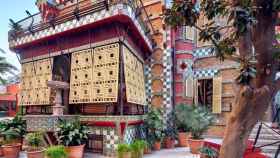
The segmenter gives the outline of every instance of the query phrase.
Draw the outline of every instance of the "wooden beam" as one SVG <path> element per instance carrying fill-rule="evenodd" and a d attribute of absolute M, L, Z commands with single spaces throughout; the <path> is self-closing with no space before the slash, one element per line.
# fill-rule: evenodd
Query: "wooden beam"
<path fill-rule="evenodd" d="M 120 58 L 120 78 L 119 76 L 120 82 L 120 115 L 123 115 L 124 111 L 124 90 L 123 92 L 124 88 L 124 84 L 123 86 L 124 80 L 124 67 L 123 52 L 123 43 L 120 42 L 119 44 L 120 44 L 119 48 Z"/>

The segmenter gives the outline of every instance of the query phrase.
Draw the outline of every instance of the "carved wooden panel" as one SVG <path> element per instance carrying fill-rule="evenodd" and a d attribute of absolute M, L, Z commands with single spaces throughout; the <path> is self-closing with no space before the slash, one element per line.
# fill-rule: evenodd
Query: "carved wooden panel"
<path fill-rule="evenodd" d="M 139 104 L 141 105 L 145 105 L 146 103 L 145 87 L 144 74 L 144 70 L 143 63 L 132 53 L 131 53 L 125 46 L 123 50 L 124 56 L 124 67 L 125 75 L 126 93 L 127 101 L 131 103 Z"/>
<path fill-rule="evenodd" d="M 94 67 L 93 68 L 93 87 L 92 85 L 93 93 L 93 102 L 96 103 L 113 102 L 117 102 L 118 94 L 118 90 L 119 68 L 119 43 L 114 43 L 116 44 L 112 44 L 99 47 L 95 48 L 93 54 L 94 58 L 93 63 Z"/>
<path fill-rule="evenodd" d="M 51 68 L 53 64 L 53 59 L 42 59 L 44 60 L 40 60 L 28 63 L 22 64 L 21 87 L 20 90 L 19 104 L 22 105 L 50 105 L 50 88 L 47 87 L 47 81 L 53 80 L 52 79 L 52 70 Z"/>
<path fill-rule="evenodd" d="M 92 49 L 86 49 L 88 50 L 77 51 L 79 52 L 72 53 L 71 70 L 70 88 L 70 92 L 69 101 L 72 104 L 86 103 L 90 103 L 92 100 L 92 67 L 92 60 L 93 62 L 92 55 Z"/>

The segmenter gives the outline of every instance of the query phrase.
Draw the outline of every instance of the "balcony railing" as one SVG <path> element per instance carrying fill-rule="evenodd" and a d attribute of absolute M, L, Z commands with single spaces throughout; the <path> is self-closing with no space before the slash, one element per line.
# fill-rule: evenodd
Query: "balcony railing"
<path fill-rule="evenodd" d="M 74 19 L 78 17 L 82 17 L 105 9 L 110 9 L 110 6 L 117 4 L 125 4 L 131 7 L 135 14 L 137 18 L 138 22 L 144 31 L 150 41 L 152 40 L 150 35 L 154 33 L 154 29 L 150 20 L 147 12 L 143 4 L 142 0 L 85 0 L 81 0 L 74 4 L 65 7 L 59 11 L 59 15 L 53 20 L 47 22 L 43 22 L 42 18 L 40 13 L 37 13 L 17 22 L 12 28 L 9 32 L 9 41 L 13 40 L 17 38 L 22 37 L 26 35 L 35 33 L 39 31 L 44 30 L 50 27 L 54 27 L 59 24 L 61 24 Z"/>

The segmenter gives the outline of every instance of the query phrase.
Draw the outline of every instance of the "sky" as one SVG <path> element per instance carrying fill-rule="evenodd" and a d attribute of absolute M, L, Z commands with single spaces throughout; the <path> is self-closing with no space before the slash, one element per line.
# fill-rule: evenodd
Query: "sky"
<path fill-rule="evenodd" d="M 35 0 L 6 0 L 8 1 L 3 1 L 0 6 L 0 48 L 6 51 L 7 53 L 3 55 L 6 56 L 6 60 L 17 67 L 19 69 L 20 69 L 20 65 L 17 58 L 15 54 L 9 50 L 8 39 L 8 32 L 10 28 L 9 25 L 9 19 L 13 19 L 14 21 L 18 21 L 26 17 L 27 16 L 25 12 L 25 10 L 27 10 L 32 14 L 39 12 L 35 4 Z"/>

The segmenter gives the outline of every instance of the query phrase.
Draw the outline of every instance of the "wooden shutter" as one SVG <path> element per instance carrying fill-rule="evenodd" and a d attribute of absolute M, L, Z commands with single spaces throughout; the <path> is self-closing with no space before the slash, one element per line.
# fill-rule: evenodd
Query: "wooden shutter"
<path fill-rule="evenodd" d="M 213 80 L 213 99 L 212 108 L 212 112 L 217 114 L 222 112 L 222 77 L 214 77 Z"/>
<path fill-rule="evenodd" d="M 194 82 L 192 77 L 188 77 L 185 82 L 185 91 L 186 97 L 193 97 L 194 89 Z"/>

